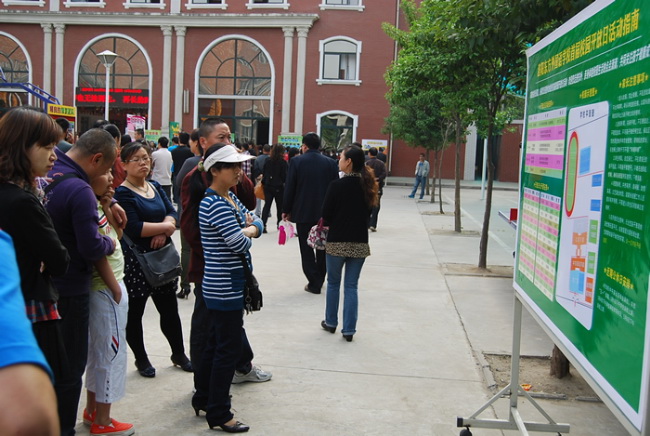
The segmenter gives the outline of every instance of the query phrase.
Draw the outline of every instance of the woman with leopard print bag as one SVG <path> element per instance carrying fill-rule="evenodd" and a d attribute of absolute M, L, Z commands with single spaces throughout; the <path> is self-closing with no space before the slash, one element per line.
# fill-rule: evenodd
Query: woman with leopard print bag
<path fill-rule="evenodd" d="M 353 145 L 345 148 L 339 160 L 339 168 L 344 175 L 339 179 L 331 182 L 324 201 L 322 214 L 323 224 L 329 227 L 325 246 L 327 271 L 327 289 L 325 319 L 321 323 L 322 329 L 334 334 L 338 325 L 338 313 L 342 272 L 345 265 L 343 317 L 341 333 L 346 341 L 351 342 L 356 330 L 358 314 L 358 280 L 366 257 L 370 255 L 368 240 L 368 221 L 371 209 L 378 201 L 378 186 L 371 168 L 366 166 L 364 152 L 357 146 Z"/>

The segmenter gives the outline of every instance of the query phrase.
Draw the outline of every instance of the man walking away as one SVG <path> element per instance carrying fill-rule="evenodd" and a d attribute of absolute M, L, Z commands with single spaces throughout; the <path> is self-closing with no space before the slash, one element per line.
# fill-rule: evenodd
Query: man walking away
<path fill-rule="evenodd" d="M 324 250 L 315 250 L 307 245 L 307 237 L 310 230 L 317 223 L 321 216 L 323 200 L 330 182 L 338 178 L 338 168 L 337 161 L 322 155 L 319 151 L 321 144 L 319 136 L 313 132 L 304 134 L 301 147 L 303 155 L 294 157 L 290 160 L 285 189 L 283 208 L 283 218 L 296 223 L 303 271 L 308 281 L 308 283 L 303 290 L 319 295 L 326 275 L 326 257 Z"/>
<path fill-rule="evenodd" d="M 262 174 L 264 166 L 270 155 L 271 146 L 269 144 L 265 144 L 262 148 L 262 154 L 258 156 L 255 160 L 253 164 L 252 173 L 252 180 L 255 185 Z M 256 204 L 255 213 L 257 216 L 261 216 L 262 205 L 261 204 L 262 200 L 258 198 Z"/>
<path fill-rule="evenodd" d="M 368 225 L 368 229 L 373 232 L 376 232 L 377 223 L 378 219 L 378 215 L 380 208 L 381 197 L 383 193 L 383 188 L 385 183 L 386 173 L 385 165 L 378 157 L 378 151 L 375 147 L 371 147 L 368 152 L 368 159 L 365 164 L 369 167 L 373 169 L 375 177 L 378 183 L 378 198 L 377 205 L 372 207 Z"/>

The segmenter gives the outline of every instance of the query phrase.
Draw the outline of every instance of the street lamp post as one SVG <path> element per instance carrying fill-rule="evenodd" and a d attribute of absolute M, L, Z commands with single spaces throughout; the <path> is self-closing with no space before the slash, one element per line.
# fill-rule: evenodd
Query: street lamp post
<path fill-rule="evenodd" d="M 105 90 L 105 118 L 108 122 L 109 118 L 109 106 L 110 74 L 110 70 L 116 59 L 119 56 L 109 50 L 105 50 L 97 55 L 98 57 L 105 67 L 106 71 Z"/>

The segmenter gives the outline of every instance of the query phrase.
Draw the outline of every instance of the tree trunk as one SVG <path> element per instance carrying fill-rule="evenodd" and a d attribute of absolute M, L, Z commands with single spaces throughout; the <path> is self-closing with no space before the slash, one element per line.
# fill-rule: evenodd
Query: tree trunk
<path fill-rule="evenodd" d="M 570 374 L 570 365 L 568 360 L 566 357 L 557 346 L 554 346 L 552 353 L 551 360 L 550 371 L 550 375 L 559 379 L 563 378 Z"/>
<path fill-rule="evenodd" d="M 494 166 L 492 160 L 492 145 L 490 141 L 492 140 L 493 125 L 488 126 L 488 139 L 487 156 L 483 156 L 487 161 L 487 184 L 485 210 L 480 241 L 480 249 L 478 267 L 484 269 L 487 267 L 487 253 L 489 237 L 489 228 L 491 212 L 492 195 L 492 191 L 494 175 Z"/>
<path fill-rule="evenodd" d="M 461 221 L 461 213 L 460 190 L 460 183 L 461 173 L 460 169 L 461 149 L 461 120 L 457 115 L 455 122 L 456 126 L 456 143 L 455 166 L 455 180 L 454 213 L 455 222 L 454 227 L 454 231 L 458 233 L 462 232 Z"/>
<path fill-rule="evenodd" d="M 432 177 L 432 185 L 430 201 L 432 203 L 436 202 L 435 201 L 435 197 L 436 185 L 437 177 L 436 170 L 438 159 L 438 151 L 435 151 L 434 153 Z"/>
<path fill-rule="evenodd" d="M 430 193 L 430 174 L 427 174 L 425 180 L 425 195 L 429 195 Z M 426 156 L 425 158 L 427 162 L 430 162 L 429 150 L 427 148 L 426 152 Z"/>
<path fill-rule="evenodd" d="M 439 201 L 439 210 L 441 214 L 444 214 L 443 208 L 442 195 L 442 160 L 444 152 L 444 150 L 443 149 L 440 153 L 438 160 L 438 167 L 439 183 L 438 188 L 439 186 L 439 191 L 438 195 Z"/>

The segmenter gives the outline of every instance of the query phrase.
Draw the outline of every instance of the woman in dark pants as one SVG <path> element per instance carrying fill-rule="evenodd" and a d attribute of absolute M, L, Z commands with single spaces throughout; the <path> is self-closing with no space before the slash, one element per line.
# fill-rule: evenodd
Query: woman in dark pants
<path fill-rule="evenodd" d="M 124 147 L 121 152 L 122 165 L 126 171 L 126 177 L 121 186 L 116 189 L 115 197 L 127 214 L 128 222 L 124 232 L 141 250 L 149 251 L 161 248 L 169 241 L 176 228 L 177 214 L 169 199 L 157 182 L 146 181 L 152 163 L 149 154 L 141 143 L 133 142 Z M 172 353 L 171 358 L 173 364 L 188 372 L 192 372 L 192 365 L 185 353 L 177 300 L 175 293 L 178 285 L 178 278 L 160 287 L 152 287 L 145 279 L 140 265 L 123 238 L 122 245 L 125 257 L 125 276 L 124 281 L 129 294 L 129 309 L 127 325 L 127 341 L 134 354 L 136 367 L 142 377 L 155 377 L 155 369 L 150 363 L 144 344 L 142 320 L 147 300 L 151 296 L 160 315 L 160 326 L 170 345 Z"/>
<path fill-rule="evenodd" d="M 214 145 L 207 150 L 204 159 L 199 165 L 199 170 L 205 173 L 209 185 L 197 211 L 205 262 L 205 270 L 202 287 L 204 300 L 212 321 L 212 329 L 208 343 L 204 351 L 199 383 L 210 387 L 207 400 L 198 389 L 192 401 L 196 411 L 205 410 L 209 428 L 220 427 L 224 432 L 234 433 L 247 432 L 249 427 L 236 420 L 231 411 L 230 388 L 239 361 L 245 354 L 248 360 L 252 359 L 252 351 L 243 326 L 244 288 L 245 281 L 243 261 L 252 269 L 251 258 L 249 251 L 254 237 L 259 237 L 263 228 L 261 220 L 250 213 L 230 189 L 238 183 L 242 171 L 241 162 L 250 159 L 250 155 L 239 154 L 232 145 Z M 201 172 L 194 172 L 192 183 L 202 184 Z M 205 400 L 204 406 L 197 403 Z"/>
<path fill-rule="evenodd" d="M 266 224 L 269 216 L 272 203 L 275 199 L 276 207 L 277 225 L 281 220 L 284 186 L 286 180 L 288 165 L 284 158 L 284 147 L 280 144 L 276 144 L 271 148 L 270 156 L 265 163 L 262 171 L 263 175 L 262 182 L 264 189 L 265 202 L 262 214 L 262 219 L 264 226 L 264 232 L 266 232 Z"/>

